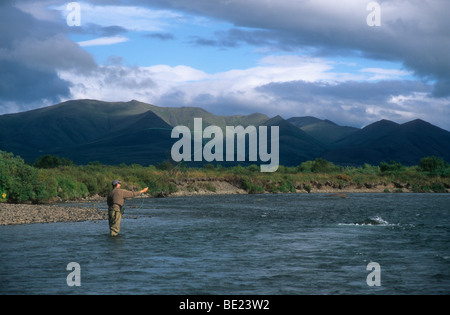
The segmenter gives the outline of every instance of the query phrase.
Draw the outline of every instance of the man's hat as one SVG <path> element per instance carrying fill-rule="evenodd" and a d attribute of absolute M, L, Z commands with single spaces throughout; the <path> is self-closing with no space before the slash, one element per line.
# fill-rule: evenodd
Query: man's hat
<path fill-rule="evenodd" d="M 113 186 L 116 186 L 117 184 L 121 184 L 121 181 L 117 180 L 114 180 L 112 183 Z"/>

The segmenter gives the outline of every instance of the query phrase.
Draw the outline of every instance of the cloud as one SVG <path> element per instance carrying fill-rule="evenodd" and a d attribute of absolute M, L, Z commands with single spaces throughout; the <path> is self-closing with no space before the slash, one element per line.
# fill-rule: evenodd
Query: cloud
<path fill-rule="evenodd" d="M 366 2 L 358 0 L 331 1 L 319 0 L 248 0 L 244 1 L 224 0 L 220 1 L 200 0 L 95 0 L 80 2 L 82 10 L 82 27 L 70 28 L 65 24 L 64 13 L 66 2 L 55 0 L 30 1 L 20 0 L 0 3 L 0 108 L 0 113 L 39 107 L 67 99 L 90 98 L 108 101 L 127 101 L 135 99 L 161 106 L 200 106 L 216 114 L 245 114 L 259 112 L 272 116 L 280 114 L 285 117 L 311 115 L 358 127 L 383 118 L 401 121 L 420 117 L 449 130 L 450 96 L 450 21 L 446 15 L 450 8 L 449 2 L 440 0 L 415 1 L 411 0 L 380 1 L 382 14 L 380 27 L 369 27 L 366 22 Z M 118 50 L 111 52 L 105 65 L 97 65 L 93 57 L 82 48 L 89 46 L 118 44 L 139 37 L 147 37 L 170 42 L 186 40 L 195 48 L 216 47 L 225 50 L 249 45 L 264 56 L 251 66 L 214 73 L 207 73 L 190 65 L 123 66 L 130 61 Z M 383 68 L 375 63 L 349 66 L 342 72 L 337 57 L 394 61 L 403 63 L 404 69 Z M 197 23 L 202 19 L 221 23 L 210 32 L 174 32 L 180 26 Z M 79 45 L 69 38 L 69 32 L 83 37 Z"/>
<path fill-rule="evenodd" d="M 14 108 L 22 110 L 48 105 L 52 102 L 58 101 L 62 97 L 69 97 L 72 83 L 59 77 L 57 70 L 77 71 L 86 75 L 92 70 L 96 68 L 96 64 L 92 57 L 62 33 L 55 30 L 60 28 L 53 22 L 38 20 L 33 16 L 18 9 L 8 2 L 0 4 L 0 36 L 1 40 L 0 53 L 0 112 L 10 112 L 11 101 L 15 103 Z"/>
<path fill-rule="evenodd" d="M 450 2 L 446 0 L 426 0 L 422 1 L 402 0 L 379 1 L 381 8 L 381 27 L 368 27 L 366 20 L 369 13 L 366 8 L 368 1 L 352 0 L 339 1 L 317 0 L 303 0 L 299 1 L 285 0 L 268 1 L 252 0 L 240 1 L 226 0 L 212 2 L 208 0 L 168 0 L 162 1 L 148 0 L 143 2 L 150 6 L 181 11 L 226 21 L 236 26 L 232 30 L 216 32 L 214 38 L 196 37 L 191 40 L 193 44 L 202 45 L 232 47 L 241 43 L 266 46 L 274 44 L 285 51 L 296 49 L 308 49 L 321 56 L 356 55 L 367 58 L 402 62 L 405 67 L 421 78 L 436 82 L 433 95 L 441 97 L 450 95 L 450 21 L 446 12 L 450 12 Z"/>
<path fill-rule="evenodd" d="M 49 34 L 43 38 L 25 37 L 21 39 L 16 39 L 9 50 L 4 50 L 0 53 L 0 57 L 4 60 L 14 61 L 26 64 L 31 68 L 48 70 L 63 69 L 71 69 L 75 68 L 79 71 L 85 72 L 97 66 L 91 56 L 83 50 L 80 49 L 74 42 L 59 34 Z"/>
<path fill-rule="evenodd" d="M 72 31 L 74 33 L 87 34 L 91 34 L 96 36 L 107 37 L 118 36 L 119 34 L 123 34 L 128 32 L 128 30 L 123 27 L 115 25 L 107 26 L 102 26 L 95 24 L 90 23 L 88 24 L 85 23 L 80 27 L 73 28 Z"/>
<path fill-rule="evenodd" d="M 111 45 L 121 43 L 128 41 L 129 39 L 123 36 L 114 36 L 112 37 L 103 37 L 90 40 L 82 41 L 78 42 L 78 46 L 82 47 L 98 46 Z"/>
<path fill-rule="evenodd" d="M 281 115 L 286 118 L 309 115 L 332 120 L 340 124 L 361 127 L 381 119 L 389 119 L 399 122 L 404 122 L 418 118 L 430 121 L 446 129 L 450 129 L 447 117 L 450 111 L 450 101 L 446 99 L 436 99 L 431 96 L 433 86 L 424 82 L 401 79 L 409 72 L 395 70 L 372 68 L 363 68 L 360 74 L 344 76 L 334 70 L 336 63 L 323 58 L 288 55 L 274 55 L 262 58 L 256 67 L 238 70 L 233 70 L 209 74 L 189 66 L 175 66 L 159 65 L 148 67 L 127 67 L 118 63 L 100 67 L 88 76 L 70 71 L 60 73 L 60 77 L 72 83 L 71 94 L 73 98 L 92 98 L 110 101 L 125 101 L 135 99 L 160 106 L 178 107 L 185 106 L 201 107 L 215 114 L 225 115 L 236 114 L 264 113 L 269 116 Z M 379 75 L 384 77 L 371 80 Z"/>
<path fill-rule="evenodd" d="M 174 40 L 175 38 L 175 36 L 173 34 L 169 33 L 152 33 L 144 35 L 144 37 L 151 38 L 159 39 L 160 40 L 165 41 L 170 40 Z"/>
<path fill-rule="evenodd" d="M 147 67 L 132 67 L 122 66 L 120 58 L 112 58 L 109 66 L 101 66 L 87 74 L 69 70 L 59 72 L 60 78 L 72 82 L 71 93 L 72 98 L 97 98 L 105 100 L 121 100 L 138 99 L 162 106 L 193 106 L 208 105 L 208 109 L 213 109 L 214 104 L 223 103 L 215 100 L 233 100 L 236 105 L 238 101 L 251 107 L 257 105 L 258 93 L 254 94 L 254 88 L 274 81 L 283 82 L 301 79 L 312 81 L 320 79 L 331 78 L 335 76 L 326 72 L 333 68 L 323 60 L 315 58 L 288 56 L 274 56 L 261 59 L 259 66 L 242 70 L 233 70 L 211 74 L 202 71 L 188 66 L 178 66 L 158 65 Z M 248 106 L 243 106 L 241 110 L 248 110 Z M 206 100 L 210 100 L 211 104 L 206 104 Z M 199 99 L 205 102 L 198 103 Z"/>
<path fill-rule="evenodd" d="M 374 121 L 382 119 L 390 119 L 403 122 L 419 117 L 430 118 L 428 105 L 424 106 L 424 102 L 431 104 L 436 103 L 429 97 L 433 87 L 421 82 L 402 80 L 384 80 L 375 82 L 366 81 L 362 82 L 348 81 L 332 83 L 296 81 L 281 83 L 272 83 L 256 88 L 259 92 L 270 95 L 279 101 L 297 107 L 292 111 L 296 111 L 303 115 L 314 115 L 326 118 L 332 117 L 337 123 L 362 126 Z M 450 104 L 444 105 L 449 108 Z"/>
<path fill-rule="evenodd" d="M 144 68 L 134 67 L 127 67 L 120 65 L 120 59 L 113 64 L 106 66 L 98 66 L 95 70 L 88 74 L 84 74 L 76 71 L 65 71 L 63 70 L 58 72 L 59 77 L 72 83 L 70 87 L 70 96 L 66 99 L 97 99 L 105 101 L 128 101 L 132 99 L 138 99 L 147 100 L 153 96 L 156 84 L 152 77 L 152 73 Z"/>
<path fill-rule="evenodd" d="M 420 82 L 412 81 L 407 81 L 389 80 L 389 81 L 367 82 L 348 81 L 336 83 L 316 82 L 294 81 L 282 83 L 271 83 L 258 87 L 259 91 L 276 95 L 282 99 L 301 102 L 306 101 L 318 101 L 326 99 L 332 100 L 336 103 L 358 102 L 362 103 L 371 104 L 387 103 L 393 96 L 402 95 L 408 95 L 414 93 L 429 93 L 431 90 L 430 86 Z"/>
<path fill-rule="evenodd" d="M 397 77 L 408 76 L 412 74 L 411 72 L 402 70 L 394 69 L 372 68 L 366 68 L 359 70 L 361 73 L 372 74 L 368 79 L 369 80 L 383 80 L 390 79 L 393 77 Z"/>
<path fill-rule="evenodd" d="M 214 36 L 209 38 L 200 36 L 193 36 L 190 41 L 191 44 L 201 46 L 210 46 L 224 48 L 237 47 L 244 44 L 258 46 L 275 46 L 280 47 L 280 42 L 278 38 L 272 32 L 257 30 L 246 30 L 237 28 L 233 28 L 224 32 L 223 30 L 214 32 Z M 286 46 L 284 50 L 289 50 Z"/>
<path fill-rule="evenodd" d="M 28 104 L 45 99 L 51 102 L 57 102 L 61 97 L 70 95 L 70 82 L 60 79 L 55 72 L 43 69 L 34 69 L 25 64 L 14 61 L 8 61 L 0 60 L 0 107 L 3 102 L 18 102 L 20 108 L 24 109 L 20 104 Z"/>
<path fill-rule="evenodd" d="M 170 25 L 170 21 L 181 17 L 180 14 L 166 10 L 152 10 L 142 6 L 138 3 L 135 5 L 114 5 L 114 1 L 109 5 L 107 1 L 90 1 L 93 3 L 83 2 L 79 2 L 81 10 L 82 26 L 95 24 L 104 27 L 116 26 L 131 31 L 161 31 L 165 29 Z M 67 15 L 69 13 L 66 9 L 66 4 L 53 7 L 57 10 L 61 11 L 63 15 Z M 98 2 L 98 5 L 94 4 Z M 121 2 L 115 2 L 119 4 Z"/>

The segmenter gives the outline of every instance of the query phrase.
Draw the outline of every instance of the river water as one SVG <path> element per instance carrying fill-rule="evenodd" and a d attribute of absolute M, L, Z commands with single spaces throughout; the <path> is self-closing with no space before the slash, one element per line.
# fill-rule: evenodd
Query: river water
<path fill-rule="evenodd" d="M 450 194 L 400 194 L 348 194 L 346 199 L 325 194 L 282 194 L 210 196 L 128 200 L 120 235 L 115 238 L 109 237 L 107 221 L 0 226 L 0 294 L 170 294 L 190 295 L 213 294 L 228 295 L 367 294 L 450 294 Z M 370 262 L 377 262 L 379 269 L 366 268 Z M 70 262 L 76 262 L 80 268 L 66 268 Z"/>

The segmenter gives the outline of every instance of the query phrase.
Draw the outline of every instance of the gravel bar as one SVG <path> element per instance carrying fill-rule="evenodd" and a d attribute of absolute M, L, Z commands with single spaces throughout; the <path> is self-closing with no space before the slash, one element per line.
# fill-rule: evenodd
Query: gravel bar
<path fill-rule="evenodd" d="M 78 207 L 58 205 L 37 205 L 15 204 L 10 204 L 0 203 L 0 225 L 11 225 L 26 224 L 43 223 L 66 222 L 92 221 L 101 220 L 107 220 L 107 211 L 102 211 L 97 209 L 86 207 Z"/>

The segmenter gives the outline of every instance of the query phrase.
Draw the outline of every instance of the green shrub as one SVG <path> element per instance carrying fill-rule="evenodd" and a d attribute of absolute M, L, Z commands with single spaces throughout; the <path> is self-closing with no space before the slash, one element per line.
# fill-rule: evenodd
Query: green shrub
<path fill-rule="evenodd" d="M 431 157 L 426 157 L 421 159 L 420 161 L 419 168 L 421 171 L 429 172 L 433 172 L 437 170 L 438 169 L 443 168 L 445 167 L 445 163 L 443 159 L 439 157 L 433 156 L 429 156 Z"/>
<path fill-rule="evenodd" d="M 165 161 L 157 164 L 156 168 L 159 170 L 166 170 L 168 171 L 173 169 L 174 168 L 174 164 L 173 166 L 172 163 L 168 160 Z"/>
<path fill-rule="evenodd" d="M 442 183 L 435 182 L 431 184 L 431 187 L 430 187 L 433 192 L 440 193 L 446 192 L 446 189 Z"/>
<path fill-rule="evenodd" d="M 206 164 L 202 166 L 204 167 L 203 168 L 206 170 L 214 170 L 215 168 L 213 164 Z"/>
<path fill-rule="evenodd" d="M 51 173 L 45 172 L 43 171 L 45 170 L 40 170 L 38 176 L 39 184 L 36 190 L 36 198 L 35 202 L 45 202 L 49 201 L 58 195 L 58 183 L 55 177 L 50 174 Z"/>
<path fill-rule="evenodd" d="M 62 159 L 56 156 L 49 155 L 45 155 L 36 159 L 36 160 L 33 165 L 34 167 L 47 169 L 54 168 L 62 166 L 69 166 L 74 165 L 74 162 L 66 158 L 62 158 Z"/>
<path fill-rule="evenodd" d="M 36 200 L 36 190 L 39 186 L 37 169 L 25 164 L 24 160 L 19 157 L 15 156 L 11 153 L 0 151 L 0 190 L 2 193 L 2 199 L 8 202 L 17 203 Z"/>
<path fill-rule="evenodd" d="M 338 166 L 334 165 L 333 163 L 321 158 L 318 158 L 314 160 L 312 164 L 311 171 L 315 173 L 329 173 L 336 172 L 340 170 Z"/>
<path fill-rule="evenodd" d="M 282 181 L 279 188 L 280 192 L 286 193 L 287 192 L 294 192 L 296 191 L 295 186 L 291 181 L 290 179 L 286 179 Z"/>
<path fill-rule="evenodd" d="M 304 186 L 305 190 L 309 193 L 311 192 L 312 188 L 310 184 L 308 184 Z"/>
<path fill-rule="evenodd" d="M 56 180 L 58 185 L 58 196 L 63 199 L 67 200 L 73 200 L 86 197 L 89 193 L 87 188 L 85 184 L 79 182 L 74 178 L 70 176 L 57 176 Z"/>
<path fill-rule="evenodd" d="M 248 192 L 250 194 L 264 193 L 264 188 L 256 183 L 252 181 L 253 180 L 247 177 L 242 177 L 241 182 L 242 188 Z"/>
<path fill-rule="evenodd" d="M 383 162 L 380 163 L 380 170 L 382 173 L 389 172 L 398 172 L 402 170 L 403 169 L 403 165 L 401 163 L 394 161 L 390 161 L 389 163 Z"/>
<path fill-rule="evenodd" d="M 247 167 L 248 172 L 252 173 L 256 173 L 260 171 L 260 167 L 258 165 L 254 164 L 251 165 Z"/>
<path fill-rule="evenodd" d="M 304 172 L 302 173 L 308 172 L 312 172 L 313 162 L 314 161 L 306 161 L 297 166 L 297 171 L 300 172 Z"/>

